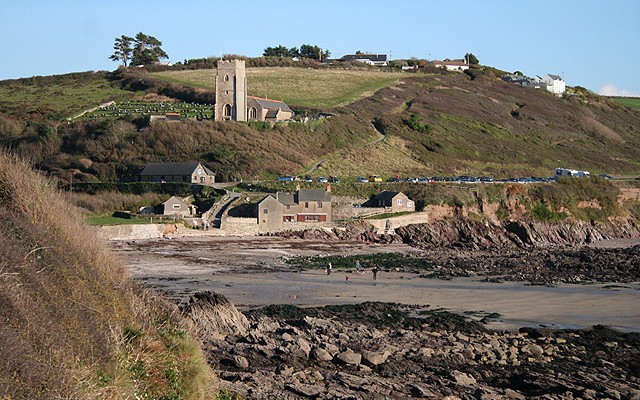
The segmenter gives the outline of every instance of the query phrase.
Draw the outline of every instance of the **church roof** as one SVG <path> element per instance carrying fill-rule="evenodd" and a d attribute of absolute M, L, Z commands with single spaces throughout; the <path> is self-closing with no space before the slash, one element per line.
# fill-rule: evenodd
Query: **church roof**
<path fill-rule="evenodd" d="M 292 112 L 292 110 L 282 101 L 268 99 L 252 96 L 247 96 L 248 99 L 253 99 L 260 104 L 263 108 L 268 109 L 276 109 L 281 110 L 287 112 Z"/>

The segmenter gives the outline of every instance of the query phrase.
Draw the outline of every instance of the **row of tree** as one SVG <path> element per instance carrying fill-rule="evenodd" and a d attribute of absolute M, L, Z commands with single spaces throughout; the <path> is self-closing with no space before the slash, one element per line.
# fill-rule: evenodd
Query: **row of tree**
<path fill-rule="evenodd" d="M 299 49 L 296 47 L 288 48 L 285 46 L 281 45 L 274 47 L 268 47 L 264 49 L 263 56 L 268 57 L 299 57 L 320 60 L 329 58 L 331 53 L 327 50 L 323 50 L 317 45 L 302 44 Z"/>
<path fill-rule="evenodd" d="M 162 59 L 168 59 L 167 53 L 161 48 L 162 42 L 152 36 L 139 32 L 135 37 L 131 37 L 124 35 L 115 39 L 114 48 L 114 52 L 109 58 L 114 61 L 121 62 L 125 67 L 129 65 L 144 65 L 156 63 Z"/>

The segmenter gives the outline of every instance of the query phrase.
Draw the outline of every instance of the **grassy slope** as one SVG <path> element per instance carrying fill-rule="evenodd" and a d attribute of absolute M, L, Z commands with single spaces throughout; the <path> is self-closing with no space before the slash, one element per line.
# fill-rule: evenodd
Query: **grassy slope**
<path fill-rule="evenodd" d="M 74 212 L 45 179 L 34 172 L 24 163 L 0 151 L 0 252 L 3 256 L 0 263 L 0 352 L 3 361 L 0 365 L 0 398 L 71 398 L 78 399 L 101 398 L 153 398 L 198 399 L 211 398 L 213 379 L 199 346 L 188 334 L 169 306 L 138 287 L 127 276 L 124 267 L 99 245 L 94 233 L 74 217 Z"/>
<path fill-rule="evenodd" d="M 250 95 L 280 100 L 294 106 L 302 106 L 323 109 L 351 102 L 366 94 L 391 85 L 404 75 L 400 73 L 360 70 L 309 69 L 297 68 L 282 68 L 269 67 L 265 68 L 250 68 L 246 69 L 248 91 Z M 172 82 L 194 87 L 215 90 L 216 70 L 195 70 L 191 71 L 170 71 L 153 73 L 153 76 Z"/>
<path fill-rule="evenodd" d="M 24 115 L 31 112 L 35 112 L 43 114 L 54 114 L 58 119 L 71 116 L 110 100 L 124 100 L 132 97 L 133 93 L 121 90 L 106 78 L 106 73 L 92 73 L 88 72 L 47 77 L 38 77 L 0 82 L 0 111 L 10 114 Z"/>
<path fill-rule="evenodd" d="M 640 98 L 636 97 L 611 97 L 611 100 L 622 105 L 633 108 L 640 109 Z"/>

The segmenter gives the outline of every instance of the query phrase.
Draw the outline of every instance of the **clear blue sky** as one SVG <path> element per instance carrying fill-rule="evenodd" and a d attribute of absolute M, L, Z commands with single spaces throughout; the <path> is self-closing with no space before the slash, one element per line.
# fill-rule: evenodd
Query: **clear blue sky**
<path fill-rule="evenodd" d="M 393 1 L 366 0 L 228 1 L 206 0 L 164 1 L 21 0 L 0 2 L 0 55 L 0 79 L 6 79 L 92 70 L 114 70 L 118 65 L 108 59 L 116 37 L 144 32 L 161 40 L 172 62 L 231 53 L 259 57 L 265 47 L 281 44 L 290 47 L 311 44 L 328 49 L 335 58 L 358 50 L 389 54 L 392 59 L 413 57 L 434 59 L 461 58 L 467 51 L 476 54 L 482 63 L 509 71 L 519 70 L 530 76 L 552 73 L 563 75 L 568 85 L 580 85 L 599 93 L 604 92 L 640 96 L 640 0 L 545 0 L 541 1 L 467 0 L 413 0 Z"/>

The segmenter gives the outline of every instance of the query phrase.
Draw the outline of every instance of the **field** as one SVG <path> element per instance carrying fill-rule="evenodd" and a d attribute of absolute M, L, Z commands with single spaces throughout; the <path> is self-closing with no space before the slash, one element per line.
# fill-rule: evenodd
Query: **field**
<path fill-rule="evenodd" d="M 109 80 L 101 74 L 86 73 L 88 74 L 72 74 L 49 77 L 24 79 L 13 81 L 4 81 L 0 86 L 0 112 L 15 114 L 28 113 L 33 111 L 61 118 L 70 117 L 78 114 L 87 108 L 93 107 L 110 100 L 122 101 L 134 96 L 134 93 L 125 91 L 113 86 Z"/>
<path fill-rule="evenodd" d="M 611 97 L 611 100 L 628 107 L 640 109 L 640 98 L 636 97 Z"/>
<path fill-rule="evenodd" d="M 285 101 L 290 105 L 318 108 L 329 108 L 349 103 L 369 94 L 381 88 L 393 85 L 402 75 L 401 73 L 363 70 L 336 70 L 268 67 L 270 68 L 248 68 L 246 72 L 248 91 L 250 95 Z M 187 86 L 215 90 L 215 84 L 216 70 L 196 70 L 192 71 L 169 71 L 153 73 L 155 77 L 174 83 L 178 83 Z"/>

